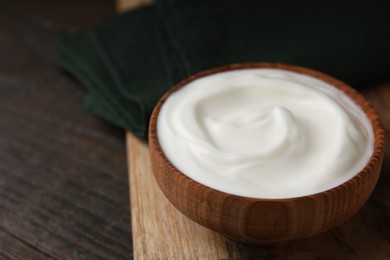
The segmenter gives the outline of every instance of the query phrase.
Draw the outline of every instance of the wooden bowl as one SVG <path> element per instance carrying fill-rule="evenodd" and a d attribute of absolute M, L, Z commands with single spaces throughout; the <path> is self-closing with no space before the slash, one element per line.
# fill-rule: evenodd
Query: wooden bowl
<path fill-rule="evenodd" d="M 380 173 L 384 151 L 384 129 L 376 112 L 366 99 L 344 83 L 324 74 L 304 68 L 280 64 L 255 63 L 253 64 L 239 64 L 221 67 L 202 72 L 183 81 L 176 85 L 162 97 L 156 106 L 151 116 L 149 130 L 149 146 L 154 174 L 157 182 L 164 194 L 177 209 L 192 220 L 210 229 L 218 232 L 232 239 L 244 242 L 263 245 L 288 241 L 308 237 L 328 230 L 348 219 L 360 209 L 370 196 L 377 182 Z M 157 119 L 161 107 L 167 98 L 174 92 L 195 79 L 208 75 L 230 70 L 238 70 L 248 68 L 275 68 L 304 74 L 318 78 L 336 87 L 350 97 L 363 109 L 372 125 L 374 133 L 374 151 L 365 167 L 355 176 L 346 182 L 334 188 L 315 194 L 295 198 L 279 199 L 260 199 L 243 197 L 218 191 L 197 182 L 184 175 L 169 162 L 161 148 L 157 134 Z"/>

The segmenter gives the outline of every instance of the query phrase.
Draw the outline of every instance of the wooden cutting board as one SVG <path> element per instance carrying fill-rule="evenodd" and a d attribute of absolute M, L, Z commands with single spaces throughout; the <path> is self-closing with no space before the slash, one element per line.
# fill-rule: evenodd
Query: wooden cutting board
<path fill-rule="evenodd" d="M 240 255 L 235 245 L 222 236 L 203 227 L 197 224 L 183 215 L 173 207 L 160 190 L 154 178 L 151 168 L 150 159 L 147 145 L 133 136 L 129 132 L 127 135 L 127 142 L 129 169 L 129 175 L 132 223 L 133 243 L 134 255 L 135 259 L 191 259 L 196 257 L 198 259 L 226 259 L 232 257 L 239 257 Z M 229 247 L 225 246 L 229 243 Z"/>
<path fill-rule="evenodd" d="M 390 259 L 390 242 L 388 238 L 390 233 L 390 207 L 388 202 L 390 195 L 388 188 L 390 184 L 390 174 L 389 155 L 385 155 L 382 176 L 372 197 L 359 213 L 345 223 L 330 231 L 315 237 L 282 245 L 263 247 L 243 244 L 232 241 L 191 221 L 176 210 L 164 196 L 155 182 L 151 167 L 147 144 L 134 137 L 130 132 L 126 134 L 127 145 L 129 178 L 134 259 L 315 259 Z M 382 119 L 387 133 L 390 128 L 390 84 L 371 89 L 363 93 L 377 109 Z M 118 0 L 117 5 L 119 11 L 150 3 L 150 0 Z M 385 147 L 390 148 L 387 141 Z"/>

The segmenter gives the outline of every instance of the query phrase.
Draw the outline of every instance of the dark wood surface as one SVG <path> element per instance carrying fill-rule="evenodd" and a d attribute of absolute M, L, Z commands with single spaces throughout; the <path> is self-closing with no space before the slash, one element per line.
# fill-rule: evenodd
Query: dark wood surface
<path fill-rule="evenodd" d="M 53 67 L 52 62 L 57 52 L 56 41 L 60 35 L 72 30 L 90 25 L 105 16 L 114 13 L 115 2 L 108 0 L 0 0 L 0 259 L 131 259 L 133 254 L 130 218 L 128 181 L 124 132 L 85 112 L 80 105 L 83 97 L 83 90 L 79 85 Z M 291 244 L 263 248 L 242 245 L 239 249 L 265 259 L 337 259 L 337 255 L 353 259 L 389 259 L 390 229 L 390 158 L 386 153 L 382 173 L 377 186 L 369 201 L 352 219 L 331 231 L 317 237 Z M 364 90 L 364 95 L 377 107 L 385 125 L 387 137 L 390 129 L 390 84 Z M 385 147 L 390 148 L 388 140 Z"/>
<path fill-rule="evenodd" d="M 80 105 L 83 95 L 83 90 L 79 85 L 61 73 L 51 64 L 57 52 L 56 45 L 57 38 L 68 31 L 93 24 L 102 17 L 114 13 L 115 1 L 103 0 L 97 1 L 59 0 L 13 1 L 0 1 L 0 259 L 44 259 L 48 258 L 93 259 L 132 259 L 132 246 L 129 207 L 129 198 L 124 131 L 117 129 L 84 111 Z"/>

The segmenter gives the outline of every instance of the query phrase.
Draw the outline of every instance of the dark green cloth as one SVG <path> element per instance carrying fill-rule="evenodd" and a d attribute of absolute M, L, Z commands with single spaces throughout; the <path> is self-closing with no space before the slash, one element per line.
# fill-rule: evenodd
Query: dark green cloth
<path fill-rule="evenodd" d="M 389 10 L 384 1 L 375 2 L 343 1 L 336 2 L 328 1 L 285 1 L 245 0 L 241 1 L 227 0 L 223 1 L 187 0 L 160 0 L 153 6 L 143 8 L 112 17 L 89 29 L 67 36 L 61 42 L 61 51 L 57 61 L 58 66 L 74 75 L 86 88 L 88 93 L 84 105 L 90 111 L 113 123 L 130 131 L 140 137 L 146 137 L 148 121 L 153 107 L 162 94 L 174 84 L 190 75 L 209 68 L 233 63 L 252 62 L 277 62 L 303 66 L 324 72 L 342 80 L 357 88 L 370 85 L 382 80 L 390 79 L 390 33 Z"/>

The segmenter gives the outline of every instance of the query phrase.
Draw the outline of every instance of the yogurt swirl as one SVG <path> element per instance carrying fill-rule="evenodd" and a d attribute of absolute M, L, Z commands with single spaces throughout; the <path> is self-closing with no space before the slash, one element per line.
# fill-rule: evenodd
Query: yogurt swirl
<path fill-rule="evenodd" d="M 306 75 L 279 69 L 245 69 L 223 72 L 196 79 L 171 95 L 163 105 L 158 116 L 157 129 L 159 142 L 168 160 L 184 174 L 200 183 L 220 191 L 241 196 L 259 198 L 292 198 L 317 193 L 335 187 L 351 178 L 361 170 L 370 158 L 373 150 L 373 132 L 369 122 L 363 111 L 345 94 L 323 81 Z"/>

